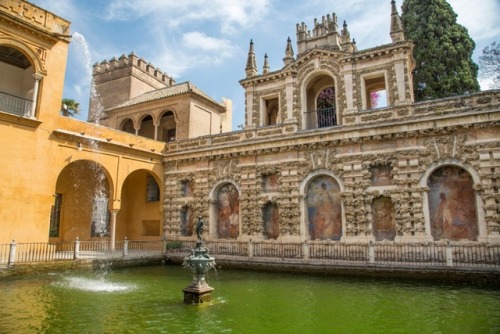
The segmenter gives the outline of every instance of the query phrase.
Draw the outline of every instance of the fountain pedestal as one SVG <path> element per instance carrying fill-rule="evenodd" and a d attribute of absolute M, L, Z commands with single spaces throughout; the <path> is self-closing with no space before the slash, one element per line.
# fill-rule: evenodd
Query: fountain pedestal
<path fill-rule="evenodd" d="M 196 304 L 208 302 L 212 299 L 211 294 L 214 289 L 207 284 L 205 278 L 208 271 L 215 266 L 215 259 L 208 254 L 208 249 L 203 246 L 203 242 L 200 240 L 196 243 L 196 247 L 192 251 L 190 256 L 185 258 L 184 261 L 183 266 L 190 269 L 193 274 L 193 279 L 191 284 L 183 290 L 184 294 L 184 302 L 188 304 Z"/>

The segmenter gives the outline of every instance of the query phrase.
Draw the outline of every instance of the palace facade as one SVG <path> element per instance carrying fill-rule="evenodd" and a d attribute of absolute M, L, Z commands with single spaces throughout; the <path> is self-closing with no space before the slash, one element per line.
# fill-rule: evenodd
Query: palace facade
<path fill-rule="evenodd" d="M 500 90 L 414 103 L 412 80 L 412 43 L 405 38 L 394 0 L 389 12 L 391 44 L 359 50 L 344 21 L 340 26 L 336 14 L 326 15 L 309 29 L 305 23 L 297 24 L 295 49 L 289 37 L 284 44 L 283 68 L 270 72 L 266 55 L 259 74 L 253 40 L 250 44 L 244 77 L 240 83 L 245 92 L 245 123 L 242 131 L 231 131 L 232 107 L 229 98 L 218 103 L 190 82 L 179 83 L 133 53 L 94 64 L 93 73 L 96 95 L 92 97 L 88 123 L 60 115 L 67 50 L 71 39 L 69 21 L 23 0 L 0 0 L 0 152 L 3 162 L 0 166 L 3 181 L 0 217 L 0 242 L 49 242 L 81 240 L 162 239 L 194 240 L 194 225 L 198 216 L 206 221 L 206 240 L 266 240 L 280 242 L 429 242 L 500 243 L 500 130 Z"/>

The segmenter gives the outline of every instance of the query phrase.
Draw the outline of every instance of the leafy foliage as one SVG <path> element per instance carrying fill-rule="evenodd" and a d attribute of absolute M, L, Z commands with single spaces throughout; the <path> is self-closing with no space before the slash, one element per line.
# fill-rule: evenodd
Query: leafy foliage
<path fill-rule="evenodd" d="M 479 91 L 479 85 L 477 79 L 478 67 L 472 60 L 472 54 L 475 47 L 474 41 L 469 37 L 467 29 L 456 22 L 457 15 L 445 0 L 404 0 L 402 7 L 402 22 L 406 38 L 415 44 L 413 53 L 416 65 L 413 75 L 415 97 L 416 101 L 466 94 Z"/>
<path fill-rule="evenodd" d="M 479 58 L 479 72 L 481 77 L 486 78 L 493 77 L 493 82 L 491 85 L 492 89 L 500 88 L 500 44 L 493 42 L 482 50 L 482 54 Z"/>
<path fill-rule="evenodd" d="M 79 113 L 79 103 L 72 99 L 63 99 L 62 101 L 61 110 L 61 114 L 65 116 L 73 116 Z"/>
<path fill-rule="evenodd" d="M 378 108 L 380 100 L 380 92 L 378 91 L 371 91 L 370 94 L 371 106 L 373 109 Z"/>
<path fill-rule="evenodd" d="M 320 93 L 317 99 L 317 109 L 334 108 L 335 106 L 335 91 L 333 87 L 329 87 L 320 92 Z"/>

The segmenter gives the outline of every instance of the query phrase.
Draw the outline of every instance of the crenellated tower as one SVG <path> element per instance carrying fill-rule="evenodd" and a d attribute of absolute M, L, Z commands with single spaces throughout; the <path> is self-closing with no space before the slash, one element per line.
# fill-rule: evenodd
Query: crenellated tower
<path fill-rule="evenodd" d="M 298 56 L 310 49 L 316 48 L 325 49 L 341 50 L 341 37 L 338 30 L 337 16 L 334 12 L 332 15 L 323 16 L 320 23 L 315 17 L 314 22 L 314 26 L 312 30 L 308 30 L 307 26 L 304 22 L 296 25 L 296 31 L 298 52 Z"/>
<path fill-rule="evenodd" d="M 123 55 L 117 59 L 114 57 L 109 60 L 105 60 L 100 63 L 93 64 L 93 81 L 95 89 L 95 97 L 90 99 L 89 121 L 94 121 L 99 117 L 103 117 L 102 111 L 118 105 L 122 103 L 130 100 L 140 95 L 154 90 L 171 86 L 175 84 L 173 78 L 143 59 L 138 57 L 133 52 L 127 56 Z"/>

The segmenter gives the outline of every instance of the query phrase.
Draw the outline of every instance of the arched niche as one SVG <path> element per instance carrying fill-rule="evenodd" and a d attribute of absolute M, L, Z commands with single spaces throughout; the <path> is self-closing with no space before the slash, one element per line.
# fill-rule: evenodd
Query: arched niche
<path fill-rule="evenodd" d="M 339 184 L 336 179 L 329 175 L 322 175 L 320 174 L 309 180 L 305 188 L 305 212 L 306 234 L 309 239 L 314 240 L 340 240 L 343 229 L 342 208 L 340 195 L 341 189 Z"/>
<path fill-rule="evenodd" d="M 265 239 L 278 239 L 280 232 L 280 221 L 279 208 L 277 204 L 272 202 L 267 202 L 262 208 L 263 232 Z"/>
<path fill-rule="evenodd" d="M 434 240 L 449 240 L 453 241 L 466 240 L 477 240 L 479 235 L 478 212 L 473 176 L 464 168 L 460 166 L 447 164 L 435 168 L 428 176 L 426 181 L 428 189 L 427 200 L 428 215 L 431 235 Z"/>
<path fill-rule="evenodd" d="M 223 182 L 214 188 L 212 194 L 213 204 L 211 221 L 214 222 L 210 226 L 211 235 L 223 239 L 237 239 L 240 234 L 240 206 L 239 201 L 240 193 L 236 185 L 230 182 Z"/>

